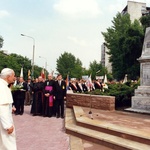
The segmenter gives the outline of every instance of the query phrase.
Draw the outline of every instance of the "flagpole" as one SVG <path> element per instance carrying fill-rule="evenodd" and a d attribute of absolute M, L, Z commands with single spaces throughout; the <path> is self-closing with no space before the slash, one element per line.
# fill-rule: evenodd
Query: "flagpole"
<path fill-rule="evenodd" d="M 93 119 L 92 110 L 92 103 L 91 96 L 91 92 L 90 95 L 90 109 L 89 114 L 91 119 Z"/>
<path fill-rule="evenodd" d="M 89 114 L 91 119 L 93 119 L 92 110 L 91 111 L 92 106 L 91 93 L 91 89 L 92 85 L 91 74 L 92 74 L 91 72 L 89 79 L 88 78 L 89 82 L 88 80 L 89 84 L 90 94 L 90 109 Z"/>

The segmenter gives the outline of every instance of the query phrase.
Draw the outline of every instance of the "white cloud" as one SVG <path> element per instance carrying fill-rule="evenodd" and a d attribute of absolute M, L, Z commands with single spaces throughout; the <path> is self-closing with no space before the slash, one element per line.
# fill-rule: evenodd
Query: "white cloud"
<path fill-rule="evenodd" d="M 0 18 L 2 18 L 10 15 L 6 10 L 0 10 Z"/>
<path fill-rule="evenodd" d="M 98 3 L 97 4 L 96 0 L 60 0 L 59 2 L 54 5 L 54 9 L 58 12 L 63 15 L 77 18 L 86 17 L 90 18 L 93 17 L 97 17 L 100 13 L 101 15 L 101 12 L 99 8 Z"/>
<path fill-rule="evenodd" d="M 122 11 L 123 9 L 123 8 L 121 4 L 112 4 L 108 6 L 108 10 L 111 12 L 116 12 L 116 10 Z"/>
<path fill-rule="evenodd" d="M 87 46 L 87 42 L 85 40 L 81 40 L 76 37 L 68 36 L 67 38 L 74 43 L 81 46 Z"/>

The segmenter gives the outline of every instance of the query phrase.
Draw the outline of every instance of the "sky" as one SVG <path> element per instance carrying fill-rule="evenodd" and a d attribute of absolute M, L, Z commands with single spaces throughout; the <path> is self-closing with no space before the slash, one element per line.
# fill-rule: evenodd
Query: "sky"
<path fill-rule="evenodd" d="M 108 28 L 112 26 L 112 21 L 116 14 L 124 9 L 127 4 L 127 0 L 0 0 L 0 36 L 2 36 L 4 40 L 4 44 L 1 50 L 5 50 L 9 53 L 15 53 L 31 59 L 33 58 L 33 46 L 35 41 L 34 64 L 44 68 L 47 61 L 47 67 L 46 69 L 50 72 L 56 68 L 56 60 L 65 52 L 71 53 L 73 55 L 77 58 L 81 60 L 84 68 L 88 69 L 90 62 L 96 61 L 100 63 L 101 57 L 101 46 L 104 41 L 104 39 L 101 32 L 106 32 Z M 142 2 L 146 2 L 148 8 L 150 6 L 150 2 L 143 0 L 136 0 Z M 21 34 L 27 35 L 22 37 Z"/>

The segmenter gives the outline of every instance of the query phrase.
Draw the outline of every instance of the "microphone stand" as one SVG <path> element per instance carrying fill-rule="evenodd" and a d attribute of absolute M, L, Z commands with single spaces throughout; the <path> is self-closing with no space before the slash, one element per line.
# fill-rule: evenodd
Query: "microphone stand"
<path fill-rule="evenodd" d="M 92 106 L 91 93 L 91 88 L 90 90 L 90 109 L 89 114 L 91 119 L 93 119 L 92 110 L 91 111 Z"/>

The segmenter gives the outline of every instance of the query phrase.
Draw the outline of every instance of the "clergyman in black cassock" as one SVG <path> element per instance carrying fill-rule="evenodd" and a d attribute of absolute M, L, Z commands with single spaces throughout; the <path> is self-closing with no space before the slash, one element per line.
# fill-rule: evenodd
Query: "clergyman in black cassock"
<path fill-rule="evenodd" d="M 44 96 L 44 101 L 43 106 L 44 104 L 44 111 L 43 109 L 44 115 L 44 116 L 51 117 L 55 114 L 55 107 L 53 98 L 54 90 L 55 80 L 54 82 L 52 74 L 49 74 L 48 76 L 48 80 L 45 81 L 44 95 L 45 97 Z"/>
<path fill-rule="evenodd" d="M 39 76 L 38 81 L 39 82 L 34 83 L 33 86 L 33 102 L 31 108 L 31 114 L 33 114 L 33 116 L 38 115 L 43 115 L 43 107 L 44 93 L 43 94 L 44 90 L 43 92 L 44 88 L 44 84 L 43 80 L 41 76 Z"/>

